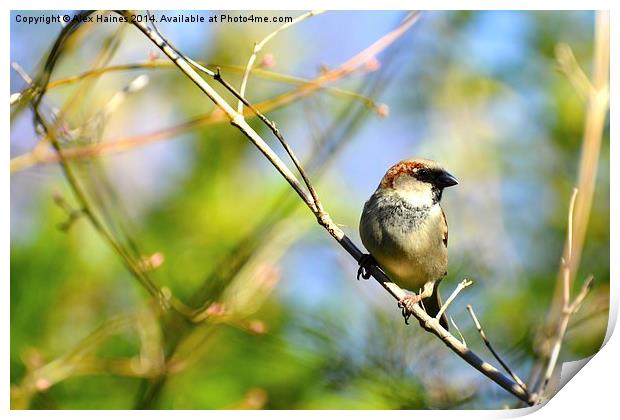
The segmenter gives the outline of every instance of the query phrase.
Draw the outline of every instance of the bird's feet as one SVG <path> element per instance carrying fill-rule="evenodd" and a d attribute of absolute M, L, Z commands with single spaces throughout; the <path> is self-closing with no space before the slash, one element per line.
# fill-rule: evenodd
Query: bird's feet
<path fill-rule="evenodd" d="M 421 301 L 424 298 L 420 295 L 407 295 L 398 302 L 398 307 L 402 309 L 402 315 L 404 319 L 406 324 L 408 325 L 408 321 L 413 312 L 413 306 Z"/>
<path fill-rule="evenodd" d="M 370 278 L 371 274 L 369 268 L 373 265 L 377 265 L 376 261 L 371 254 L 363 254 L 360 258 L 359 263 L 358 261 L 359 267 L 357 274 L 357 280 L 359 280 L 360 276 L 366 280 Z"/>

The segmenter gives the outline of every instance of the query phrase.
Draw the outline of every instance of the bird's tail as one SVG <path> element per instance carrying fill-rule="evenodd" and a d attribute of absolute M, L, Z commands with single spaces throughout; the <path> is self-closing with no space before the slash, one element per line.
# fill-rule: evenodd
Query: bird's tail
<path fill-rule="evenodd" d="M 433 294 L 428 298 L 422 300 L 423 304 L 426 311 L 430 316 L 434 317 L 438 314 L 440 309 L 442 306 L 442 301 L 438 289 L 440 281 L 436 281 L 433 287 Z M 448 324 L 447 317 L 444 311 L 440 319 L 440 324 L 444 329 L 448 330 Z"/>

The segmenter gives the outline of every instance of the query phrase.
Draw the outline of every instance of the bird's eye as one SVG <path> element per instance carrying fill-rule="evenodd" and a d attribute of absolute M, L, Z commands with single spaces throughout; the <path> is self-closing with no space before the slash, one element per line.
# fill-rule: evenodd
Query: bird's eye
<path fill-rule="evenodd" d="M 427 181 L 430 175 L 430 171 L 426 168 L 421 168 L 423 169 L 418 169 L 415 175 L 416 178 L 421 181 Z"/>

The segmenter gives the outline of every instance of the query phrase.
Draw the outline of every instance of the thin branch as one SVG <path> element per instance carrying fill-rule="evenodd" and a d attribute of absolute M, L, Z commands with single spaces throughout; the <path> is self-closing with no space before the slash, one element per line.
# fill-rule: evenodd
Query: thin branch
<path fill-rule="evenodd" d="M 11 66 L 15 71 L 24 81 L 27 85 L 31 85 L 33 81 L 32 79 L 22 67 L 16 62 L 11 62 Z"/>
<path fill-rule="evenodd" d="M 276 125 L 257 110 L 245 99 L 243 94 L 247 80 L 247 75 L 252 66 L 257 53 L 261 50 L 263 46 L 279 32 L 311 16 L 321 13 L 320 11 L 312 11 L 284 25 L 269 35 L 255 47 L 254 53 L 249 62 L 244 77 L 241 88 L 241 92 L 238 92 L 222 78 L 219 69 L 214 76 L 209 70 L 207 73 L 220 83 L 239 100 L 238 114 L 243 118 L 243 103 L 247 106 L 269 127 L 272 132 L 278 139 L 293 162 L 296 168 L 300 174 L 313 200 L 313 205 L 309 205 L 310 209 L 315 213 L 321 224 L 321 218 L 330 216 L 325 214 L 317 194 L 305 171 L 292 150 L 283 137 Z M 402 24 L 394 31 L 385 36 L 342 66 L 342 70 L 354 69 L 374 57 L 375 54 L 390 44 L 404 33 L 412 24 L 416 22 L 420 12 L 412 12 L 404 19 Z M 374 52 L 372 56 L 367 53 L 370 51 Z"/>
<path fill-rule="evenodd" d="M 563 277 L 562 304 L 560 318 L 558 322 L 556 332 L 546 368 L 537 393 L 541 402 L 544 397 L 551 378 L 556 368 L 563 341 L 568 325 L 571 316 L 580 308 L 583 301 L 591 289 L 593 282 L 593 277 L 589 276 L 584 283 L 581 290 L 572 303 L 570 301 L 570 293 L 571 283 L 570 283 L 573 252 L 573 225 L 575 205 L 578 195 L 578 191 L 576 187 L 573 192 L 569 206 L 567 225 L 567 233 L 565 253 L 561 260 L 562 273 Z"/>
<path fill-rule="evenodd" d="M 609 106 L 609 13 L 604 11 L 597 11 L 596 16 L 593 67 L 591 83 L 592 87 L 587 98 L 585 123 L 578 178 L 576 186 L 579 190 L 579 197 L 575 200 L 573 242 L 570 266 L 570 277 L 571 287 L 578 270 L 588 225 L 595 187 L 600 152 Z"/>
<path fill-rule="evenodd" d="M 585 299 L 590 291 L 593 285 L 594 281 L 594 276 L 590 275 L 583 284 L 579 294 L 575 298 L 573 302 L 568 306 L 568 311 L 571 315 L 577 313 L 581 307 L 582 304 Z"/>
<path fill-rule="evenodd" d="M 420 12 L 411 12 L 403 21 L 400 26 L 348 60 L 336 68 L 324 73 L 316 79 L 309 81 L 298 79 L 295 83 L 300 84 L 299 88 L 262 103 L 255 107 L 263 112 L 274 109 L 310 94 L 320 89 L 324 89 L 326 83 L 335 81 L 350 74 L 388 46 L 401 36 L 412 25 L 417 21 Z M 64 151 L 68 159 L 89 157 L 103 152 L 107 153 L 126 150 L 137 145 L 146 144 L 164 138 L 167 133 L 177 134 L 187 128 L 213 122 L 222 122 L 231 116 L 218 113 L 213 113 L 208 115 L 194 119 L 178 126 L 171 127 L 169 131 L 164 129 L 154 133 L 152 138 L 145 135 L 119 140 L 118 142 L 89 146 L 78 149 Z M 56 154 L 47 155 L 28 153 L 12 159 L 11 164 L 11 171 L 15 172 L 40 163 L 58 163 Z M 369 106 L 373 105 L 379 114 L 380 106 L 360 98 Z M 114 68 L 114 71 L 125 69 L 133 69 L 135 65 L 127 65 L 127 67 Z M 73 78 L 91 77 L 89 76 L 81 75 Z M 50 85 L 56 86 L 47 82 L 43 89 Z M 176 54 L 180 55 L 173 47 L 172 49 Z M 332 93 L 334 88 L 328 88 Z M 195 67 L 196 62 L 191 60 Z M 197 68 L 203 69 L 204 65 Z M 154 63 L 152 67 L 158 67 Z M 95 71 L 93 74 L 100 74 Z"/>
<path fill-rule="evenodd" d="M 591 289 L 593 284 L 593 277 L 591 274 L 585 281 L 579 294 L 573 302 L 565 308 L 558 324 L 558 329 L 545 371 L 542 380 L 539 385 L 539 389 L 537 393 L 538 397 L 538 403 L 542 402 L 545 397 L 548 386 L 557 366 L 558 361 L 563 341 L 571 316 L 578 311 L 583 301 Z"/>
<path fill-rule="evenodd" d="M 572 84 L 574 89 L 581 99 L 586 100 L 593 90 L 594 92 L 594 88 L 583 70 L 579 65 L 570 46 L 562 43 L 556 46 L 555 51 L 556 60 L 560 70 Z"/>
<path fill-rule="evenodd" d="M 81 184 L 79 182 L 72 169 L 63 158 L 63 152 L 58 138 L 56 134 L 56 128 L 49 124 L 39 112 L 36 104 L 34 107 L 38 124 L 44 129 L 52 145 L 60 157 L 61 166 L 77 200 L 80 204 L 82 214 L 86 216 L 97 231 L 121 257 L 126 266 L 135 276 L 148 292 L 159 301 L 162 305 L 166 306 L 166 300 L 160 290 L 136 265 L 132 258 L 115 239 L 97 216 L 89 199 Z"/>
<path fill-rule="evenodd" d="M 305 171 L 293 151 L 283 137 L 276 125 L 248 103 L 244 98 L 246 88 L 249 75 L 257 55 L 267 43 L 279 33 L 308 18 L 324 12 L 325 11 L 310 11 L 284 24 L 269 34 L 261 41 L 255 45 L 253 52 L 249 59 L 242 78 L 240 89 L 238 93 L 225 80 L 221 78 L 219 67 L 215 79 L 221 83 L 232 93 L 236 96 L 239 101 L 237 109 L 237 112 L 243 115 L 243 105 L 249 106 L 263 122 L 271 129 L 272 133 L 276 136 L 295 165 L 312 197 L 314 205 L 312 210 L 321 213 L 323 209 L 317 194 Z"/>
<path fill-rule="evenodd" d="M 135 70 L 162 70 L 174 68 L 174 63 L 167 60 L 148 60 L 143 62 L 113 65 L 89 70 L 75 75 L 62 78 L 49 82 L 46 89 L 48 91 L 59 87 L 69 85 L 87 79 L 110 73 Z M 252 68 L 251 74 L 262 79 L 294 85 L 314 85 L 317 81 L 259 68 Z M 381 105 L 376 103 L 373 99 L 353 91 L 330 86 L 321 86 L 321 90 L 334 96 L 356 99 L 362 102 L 370 108 L 376 109 Z M 194 61 L 195 66 L 202 68 L 219 68 L 238 73 L 243 73 L 246 67 L 230 64 L 221 64 L 207 63 Z M 24 90 L 11 94 L 11 104 L 12 105 L 26 97 L 27 87 Z"/>
<path fill-rule="evenodd" d="M 463 343 L 442 327 L 437 319 L 428 315 L 417 303 L 412 308 L 412 314 L 420 323 L 423 328 L 436 336 L 448 347 L 456 354 L 473 367 L 493 381 L 501 387 L 529 405 L 533 405 L 535 401 L 536 396 L 528 392 L 523 390 L 519 384 L 506 376 L 489 363 L 484 361 Z M 390 280 L 380 268 L 374 265 L 370 265 L 368 269 L 371 274 L 386 291 L 395 298 L 397 302 L 406 296 L 406 292 L 390 281 Z M 348 237 L 344 236 L 339 242 L 344 249 L 358 261 L 362 257 L 363 253 L 352 243 Z"/>
<path fill-rule="evenodd" d="M 248 79 L 254 65 L 254 63 L 258 54 L 271 39 L 281 32 L 310 17 L 315 16 L 324 12 L 324 10 L 314 10 L 301 15 L 295 18 L 291 21 L 284 24 L 269 34 L 262 40 L 254 46 L 253 52 L 249 59 L 245 69 L 239 91 L 240 95 L 244 98 Z M 244 104 L 243 101 L 239 100 L 237 112 L 242 113 Z"/>
<path fill-rule="evenodd" d="M 570 297 L 570 267 L 573 251 L 573 224 L 575 203 L 578 195 L 578 189 L 574 187 L 570 201 L 568 213 L 566 245 L 567 244 L 565 255 L 562 259 L 562 266 L 564 267 L 563 274 L 563 307 L 565 308 L 569 305 Z"/>
<path fill-rule="evenodd" d="M 137 265 L 131 256 L 115 238 L 96 213 L 88 195 L 75 174 L 73 169 L 64 158 L 63 152 L 58 135 L 59 126 L 63 120 L 61 112 L 53 123 L 48 122 L 40 108 L 51 74 L 65 46 L 66 41 L 76 30 L 80 24 L 81 20 L 77 19 L 71 21 L 62 31 L 54 44 L 45 64 L 44 69 L 32 85 L 34 93 L 32 104 L 34 115 L 35 126 L 42 130 L 58 155 L 62 170 L 80 206 L 83 215 L 87 217 L 93 227 L 121 258 L 127 268 L 148 292 L 164 308 L 172 307 L 182 315 L 188 315 L 184 305 L 164 293 Z M 93 11 L 84 11 L 79 14 L 80 17 L 85 17 L 93 13 Z M 62 109 L 66 109 L 76 101 L 74 99 Z M 103 56 L 99 55 L 98 61 Z"/>
<path fill-rule="evenodd" d="M 462 344 L 465 346 L 467 346 L 466 340 L 465 339 L 460 329 L 451 316 L 450 319 L 449 317 L 451 323 L 454 327 L 459 335 L 459 336 L 461 339 Z"/>
<path fill-rule="evenodd" d="M 306 186 L 312 197 L 313 203 L 311 210 L 319 213 L 323 211 L 321 203 L 316 192 L 303 167 L 293 151 L 284 138 L 277 126 L 256 108 L 251 104 L 227 82 L 222 78 L 219 69 L 213 78 L 220 83 L 230 91 L 240 102 L 244 104 L 255 113 L 264 124 L 269 128 L 279 141 L 287 153 L 296 168 L 300 174 Z"/>
<path fill-rule="evenodd" d="M 438 321 L 439 320 L 453 300 L 456 298 L 460 291 L 474 283 L 470 280 L 464 278 L 457 286 L 453 292 L 442 306 L 435 317 Z"/>
<path fill-rule="evenodd" d="M 515 381 L 522 388 L 524 392 L 528 392 L 527 386 L 519 377 L 503 360 L 495 350 L 490 342 L 487 338 L 485 333 L 480 323 L 473 310 L 472 305 L 467 305 L 467 309 L 474 323 L 477 330 L 488 349 L 489 349 L 495 358 L 501 365 L 505 370 Z"/>
<path fill-rule="evenodd" d="M 135 26 L 166 54 L 177 66 L 186 75 L 206 94 L 213 103 L 225 113 L 231 124 L 241 130 L 255 145 L 275 167 L 308 206 L 312 208 L 312 198 L 304 191 L 296 177 L 273 151 L 257 132 L 246 122 L 242 115 L 236 112 L 196 71 L 189 62 L 180 55 L 161 38 L 156 32 L 140 22 L 131 22 Z M 130 11 L 120 11 L 119 13 L 126 16 L 130 19 L 133 13 Z"/>
<path fill-rule="evenodd" d="M 323 212 L 318 196 L 309 179 L 295 154 L 286 141 L 275 124 L 254 107 L 243 97 L 243 93 L 238 92 L 226 81 L 221 76 L 219 66 L 214 72 L 204 67 L 184 54 L 172 45 L 168 39 L 164 37 L 155 23 L 154 19 L 150 19 L 153 27 L 154 31 L 163 41 L 168 46 L 178 55 L 200 70 L 208 75 L 221 84 L 239 100 L 241 104 L 246 104 L 272 132 L 278 139 L 299 172 L 306 186 L 312 197 L 313 202 L 311 208 L 312 212 Z M 241 106 L 238 112 L 239 117 L 243 119 L 243 109 Z M 280 30 L 290 27 L 291 23 L 283 25 Z M 244 75 L 246 82 L 249 71 L 247 69 Z M 274 36 L 279 31 L 275 31 L 267 40 Z M 147 11 L 149 18 L 151 17 L 150 11 Z M 302 20 L 298 18 L 295 22 Z"/>
<path fill-rule="evenodd" d="M 68 160 L 80 160 L 103 155 L 121 153 L 142 146 L 176 136 L 197 127 L 225 122 L 227 117 L 221 112 L 210 112 L 176 125 L 153 131 L 148 133 L 111 140 L 105 140 L 97 144 L 69 148 L 64 150 L 64 157 Z M 11 159 L 10 164 L 11 173 L 21 171 L 36 165 L 58 163 L 58 155 L 54 152 L 47 149 L 36 148 L 28 152 L 17 156 Z M 48 89 L 68 84 L 101 74 L 100 70 L 118 71 L 151 68 L 149 63 L 113 66 L 87 72 L 52 82 L 47 85 Z M 262 113 L 272 110 L 278 109 L 294 100 L 292 91 L 253 105 Z M 355 99 L 360 101 L 370 108 L 378 110 L 380 105 L 368 97 L 354 92 L 331 87 L 324 87 L 326 92 L 337 96 Z M 288 83 L 300 84 L 304 89 L 315 82 L 310 80 L 280 75 L 288 78 Z M 224 65 L 221 67 L 235 71 L 239 71 L 241 67 Z M 248 118 L 256 114 L 250 110 L 244 110 L 244 117 Z M 164 68 L 163 63 L 159 62 L 157 68 Z M 24 91 L 14 94 L 22 95 Z M 175 65 L 172 63 L 166 62 L 166 64 Z"/>
<path fill-rule="evenodd" d="M 295 154 L 286 141 L 276 125 L 248 102 L 243 95 L 247 80 L 247 76 L 257 54 L 268 41 L 281 31 L 309 17 L 322 12 L 309 12 L 280 27 L 279 29 L 273 32 L 257 45 L 255 49 L 255 54 L 251 57 L 244 75 L 244 79 L 241 92 L 237 92 L 235 88 L 222 78 L 219 67 L 214 72 L 202 66 L 181 52 L 168 41 L 159 30 L 153 19 L 150 19 L 154 30 L 157 36 L 163 40 L 163 42 L 179 56 L 197 68 L 211 77 L 223 86 L 239 100 L 238 116 L 243 119 L 243 104 L 250 108 L 278 139 L 298 171 L 312 198 L 311 210 L 318 215 L 324 212 L 321 203 L 315 190 L 306 173 Z M 150 11 L 147 11 L 150 17 Z"/>

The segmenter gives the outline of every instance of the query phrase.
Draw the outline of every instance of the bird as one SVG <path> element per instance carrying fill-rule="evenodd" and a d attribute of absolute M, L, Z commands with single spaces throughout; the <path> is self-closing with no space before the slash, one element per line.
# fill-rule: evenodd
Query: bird
<path fill-rule="evenodd" d="M 435 161 L 421 158 L 400 161 L 389 168 L 381 180 L 378 187 L 364 205 L 359 224 L 359 231 L 362 242 L 370 254 L 365 254 L 360 260 L 358 275 L 368 279 L 370 275 L 368 268 L 369 264 L 377 264 L 395 284 L 414 293 L 408 295 L 399 302 L 406 323 L 411 314 L 413 305 L 421 301 L 427 313 L 435 318 L 442 305 L 438 289 L 439 283 L 447 275 L 448 255 L 448 228 L 446 216 L 440 204 L 444 188 L 450 187 L 458 184 L 458 180 Z M 446 317 L 443 313 L 439 323 L 448 330 Z"/>

